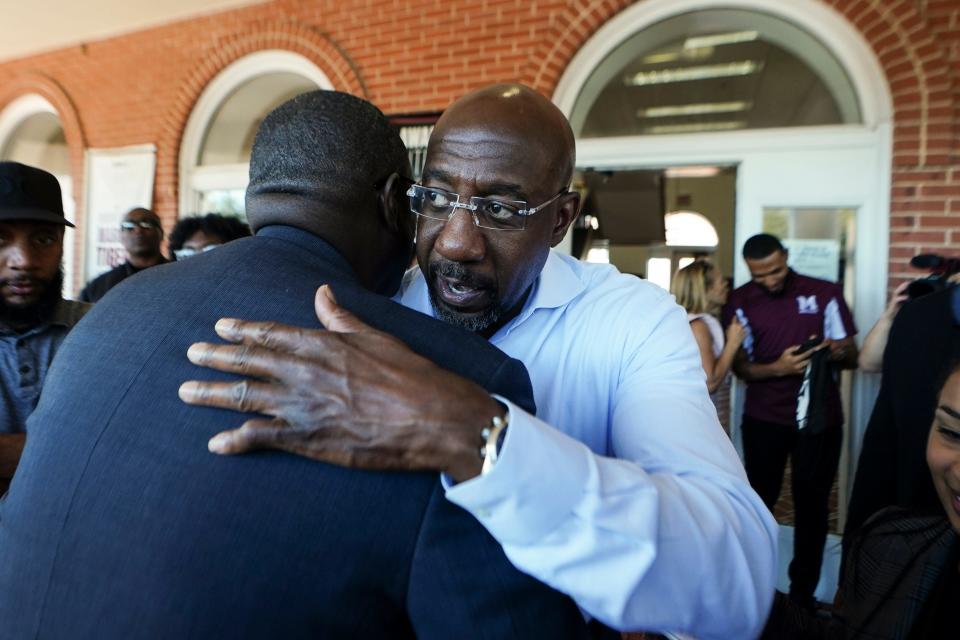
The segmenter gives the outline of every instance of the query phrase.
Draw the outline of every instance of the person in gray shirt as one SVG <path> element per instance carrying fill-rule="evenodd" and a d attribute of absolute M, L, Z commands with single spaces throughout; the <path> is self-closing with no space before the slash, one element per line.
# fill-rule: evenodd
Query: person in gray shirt
<path fill-rule="evenodd" d="M 73 226 L 64 216 L 60 187 L 55 177 L 43 170 L 14 162 L 0 162 L 0 495 L 4 492 L 19 459 L 25 439 L 25 422 L 37 403 L 47 370 L 65 336 L 89 308 L 87 304 L 62 299 L 63 272 L 62 265 L 64 226 Z"/>

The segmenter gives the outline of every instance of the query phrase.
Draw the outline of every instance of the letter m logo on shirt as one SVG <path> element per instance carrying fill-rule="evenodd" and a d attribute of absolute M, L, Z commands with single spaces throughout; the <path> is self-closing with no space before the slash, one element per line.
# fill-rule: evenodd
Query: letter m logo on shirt
<path fill-rule="evenodd" d="M 808 296 L 797 296 L 796 298 L 798 305 L 798 314 L 815 314 L 819 312 L 816 297 L 816 295 L 812 295 Z"/>

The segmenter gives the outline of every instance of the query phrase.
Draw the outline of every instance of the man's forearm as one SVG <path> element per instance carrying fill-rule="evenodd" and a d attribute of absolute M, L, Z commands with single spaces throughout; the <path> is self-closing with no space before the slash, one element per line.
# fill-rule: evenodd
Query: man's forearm
<path fill-rule="evenodd" d="M 879 373 L 882 367 L 882 360 L 892 322 L 892 318 L 884 314 L 866 336 L 864 340 L 862 349 L 858 356 L 858 364 L 861 369 L 866 372 Z"/>
<path fill-rule="evenodd" d="M 25 442 L 25 434 L 0 434 L 0 480 L 6 481 L 13 477 L 20 459 Z"/>

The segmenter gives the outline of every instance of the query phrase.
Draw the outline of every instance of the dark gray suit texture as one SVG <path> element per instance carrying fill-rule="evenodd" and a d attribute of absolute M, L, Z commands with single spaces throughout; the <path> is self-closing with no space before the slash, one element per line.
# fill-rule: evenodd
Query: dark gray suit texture
<path fill-rule="evenodd" d="M 225 375 L 193 366 L 184 355 L 193 341 L 219 341 L 212 328 L 220 316 L 274 320 L 302 326 L 319 326 L 311 304 L 318 285 L 331 283 L 340 303 L 374 326 L 398 336 L 417 351 L 499 393 L 531 406 L 532 392 L 524 369 L 480 338 L 411 311 L 360 288 L 343 258 L 318 237 L 293 227 L 271 226 L 257 234 L 188 260 L 146 270 L 113 289 L 74 330 L 56 358 L 38 408 L 28 424 L 27 448 L 8 496 L 0 506 L 0 638 L 50 638 L 584 638 L 583 620 L 572 601 L 512 568 L 496 541 L 466 512 L 446 501 L 436 473 L 370 472 L 344 469 L 273 451 L 224 458 L 206 452 L 206 441 L 218 431 L 239 426 L 246 417 L 223 410 L 187 406 L 178 399 L 177 388 L 186 379 L 222 379 Z"/>

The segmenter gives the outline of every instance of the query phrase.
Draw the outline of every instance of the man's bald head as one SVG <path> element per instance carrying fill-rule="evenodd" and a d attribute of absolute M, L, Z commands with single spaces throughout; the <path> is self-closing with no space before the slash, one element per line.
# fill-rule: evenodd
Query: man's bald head
<path fill-rule="evenodd" d="M 452 104 L 439 119 L 430 140 L 431 147 L 443 140 L 453 140 L 459 137 L 468 138 L 491 134 L 520 141 L 526 148 L 529 160 L 539 160 L 551 168 L 551 176 L 556 176 L 558 185 L 563 186 L 570 184 L 575 163 L 575 145 L 573 132 L 566 117 L 550 100 L 529 87 L 519 84 L 497 84 L 467 94 Z"/>
<path fill-rule="evenodd" d="M 566 118 L 548 99 L 523 85 L 499 84 L 466 95 L 448 108 L 432 132 L 421 182 L 432 202 L 458 202 L 446 218 L 426 217 L 419 220 L 417 251 L 418 262 L 427 279 L 431 300 L 437 317 L 489 336 L 520 311 L 553 246 L 559 244 L 579 210 L 579 194 L 568 191 L 575 161 L 574 137 Z M 521 217 L 513 230 L 493 229 L 481 219 L 482 212 L 462 206 L 472 198 L 484 198 L 487 203 Z"/>

